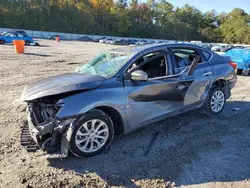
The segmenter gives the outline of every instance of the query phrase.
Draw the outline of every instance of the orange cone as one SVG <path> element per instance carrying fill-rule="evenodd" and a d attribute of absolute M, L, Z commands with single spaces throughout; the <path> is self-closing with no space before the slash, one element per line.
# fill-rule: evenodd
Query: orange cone
<path fill-rule="evenodd" d="M 60 42 L 60 36 L 56 36 L 56 41 L 59 42 Z"/>
<path fill-rule="evenodd" d="M 17 53 L 24 53 L 24 47 L 25 41 L 23 40 L 15 40 L 13 41 L 14 45 L 15 51 Z"/>

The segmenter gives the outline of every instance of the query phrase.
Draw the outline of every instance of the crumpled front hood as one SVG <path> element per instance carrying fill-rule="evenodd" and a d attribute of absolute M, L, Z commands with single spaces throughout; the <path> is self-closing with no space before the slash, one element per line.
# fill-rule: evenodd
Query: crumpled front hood
<path fill-rule="evenodd" d="M 58 75 L 33 81 L 25 86 L 21 99 L 25 101 L 28 101 L 40 98 L 42 97 L 54 95 L 68 92 L 75 91 L 98 88 L 97 87 L 105 80 L 105 78 L 100 76 L 94 75 L 89 75 L 77 73 L 67 73 L 59 75 Z"/>

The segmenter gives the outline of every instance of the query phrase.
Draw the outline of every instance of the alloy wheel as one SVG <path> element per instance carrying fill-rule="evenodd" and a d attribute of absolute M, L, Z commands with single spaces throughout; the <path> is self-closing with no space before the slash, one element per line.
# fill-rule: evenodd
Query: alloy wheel
<path fill-rule="evenodd" d="M 215 94 L 212 95 L 210 103 L 211 109 L 214 113 L 219 113 L 217 112 L 221 111 L 224 106 L 225 101 L 225 97 L 224 93 L 220 90 L 217 91 L 213 93 Z"/>
<path fill-rule="evenodd" d="M 98 150 L 105 144 L 108 139 L 109 135 L 109 129 L 107 125 L 104 121 L 97 119 L 93 119 L 86 122 L 82 125 L 79 128 L 76 133 L 75 139 L 75 143 L 78 149 L 82 151 L 83 152 L 90 153 L 94 152 Z"/>

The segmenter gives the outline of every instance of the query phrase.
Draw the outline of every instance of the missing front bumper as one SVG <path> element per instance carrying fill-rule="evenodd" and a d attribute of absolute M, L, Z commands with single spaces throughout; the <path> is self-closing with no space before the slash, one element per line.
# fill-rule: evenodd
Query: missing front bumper
<path fill-rule="evenodd" d="M 71 137 L 73 124 L 74 126 L 75 119 L 67 119 L 60 122 L 56 120 L 48 122 L 42 123 L 37 126 L 34 125 L 32 119 L 30 112 L 28 115 L 28 120 L 25 124 L 21 135 L 21 145 L 25 147 L 29 153 L 29 151 L 35 151 L 39 149 L 39 148 L 45 151 L 49 154 L 54 154 L 59 152 L 60 153 L 60 157 L 66 157 L 68 154 L 69 144 Z"/>

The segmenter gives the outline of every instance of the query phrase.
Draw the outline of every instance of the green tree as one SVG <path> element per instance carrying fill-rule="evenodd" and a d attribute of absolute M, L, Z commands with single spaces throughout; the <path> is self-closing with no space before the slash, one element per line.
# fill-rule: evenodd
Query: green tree
<path fill-rule="evenodd" d="M 175 7 L 166 0 L 148 0 L 143 2 L 138 0 L 53 0 L 0 0 L 0 27 L 18 28 L 38 30 L 63 32 L 67 32 L 91 34 L 99 34 L 129 37 L 154 38 L 159 38 L 173 40 L 199 40 L 213 42 L 244 43 L 250 43 L 250 16 L 243 10 L 237 8 L 227 14 L 223 12 L 218 14 L 214 9 L 203 14 L 195 7 L 188 5 L 181 7 Z"/>
<path fill-rule="evenodd" d="M 244 12 L 244 10 L 236 8 L 226 16 L 226 18 L 223 24 L 220 25 L 220 30 L 223 37 L 223 41 L 229 43 L 246 43 L 250 42 L 249 40 L 248 42 L 249 34 L 249 26 L 248 24 L 250 20 L 248 15 Z"/>

